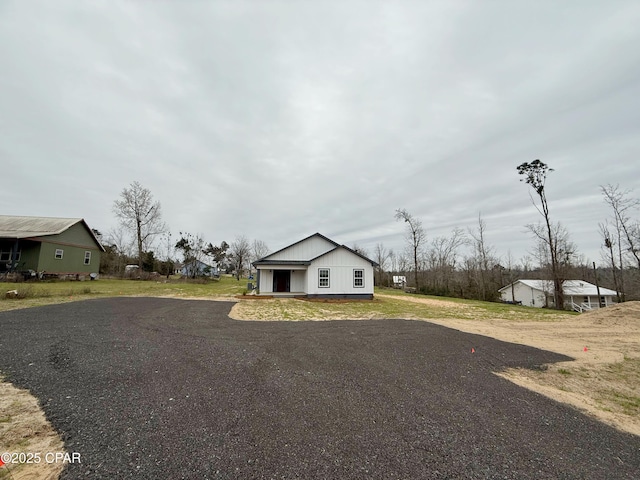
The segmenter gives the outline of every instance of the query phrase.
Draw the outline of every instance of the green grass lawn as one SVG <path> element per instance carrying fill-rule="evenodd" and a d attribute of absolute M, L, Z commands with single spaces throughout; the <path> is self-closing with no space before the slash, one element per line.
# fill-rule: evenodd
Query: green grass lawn
<path fill-rule="evenodd" d="M 156 281 L 145 280 L 101 279 L 94 281 L 48 281 L 38 282 L 4 283 L 0 282 L 0 311 L 73 301 L 83 299 L 101 297 L 126 296 L 160 296 L 193 297 L 231 296 L 240 294 L 246 289 L 247 279 L 238 280 L 230 276 L 223 276 L 218 280 L 210 280 L 205 282 L 195 281 L 187 281 L 174 278 L 167 280 L 163 277 Z M 5 292 L 17 290 L 19 298 L 7 298 Z"/>

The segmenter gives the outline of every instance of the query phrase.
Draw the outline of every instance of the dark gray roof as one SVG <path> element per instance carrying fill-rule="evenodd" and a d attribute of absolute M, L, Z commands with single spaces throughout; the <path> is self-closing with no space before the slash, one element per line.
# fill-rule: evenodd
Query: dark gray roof
<path fill-rule="evenodd" d="M 310 265 L 311 261 L 295 260 L 266 260 L 262 259 L 256 261 L 251 264 L 254 265 Z"/>

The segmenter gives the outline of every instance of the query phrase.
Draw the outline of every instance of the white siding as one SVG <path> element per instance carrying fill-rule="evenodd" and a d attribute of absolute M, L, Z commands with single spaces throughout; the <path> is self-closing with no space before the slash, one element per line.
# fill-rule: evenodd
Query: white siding
<path fill-rule="evenodd" d="M 306 278 L 307 270 L 291 270 L 290 289 L 291 292 L 306 292 L 305 288 L 306 286 Z"/>
<path fill-rule="evenodd" d="M 373 268 L 371 263 L 345 249 L 340 248 L 316 260 L 309 266 L 307 273 L 307 293 L 311 295 L 346 294 L 373 294 Z M 319 275 L 318 270 L 322 268 L 328 268 L 330 271 L 330 277 L 329 288 L 319 287 Z M 360 269 L 364 270 L 364 287 L 354 287 L 354 269 Z"/>
<path fill-rule="evenodd" d="M 313 236 L 301 242 L 288 247 L 281 251 L 265 257 L 270 260 L 310 260 L 336 247 L 335 245 L 328 241 L 318 236 Z"/>
<path fill-rule="evenodd" d="M 290 292 L 297 292 L 295 293 L 305 292 L 306 282 L 306 267 L 282 265 L 283 266 L 273 265 L 266 268 L 259 268 L 260 276 L 260 294 L 264 294 L 273 293 L 273 270 L 287 270 L 291 271 L 290 282 Z"/>
<path fill-rule="evenodd" d="M 501 296 L 504 301 L 518 301 L 522 302 L 522 305 L 528 306 L 541 307 L 545 306 L 545 301 L 543 292 L 526 285 L 520 282 L 516 282 L 513 288 L 515 299 L 512 298 L 512 289 L 509 287 L 502 291 Z"/>
<path fill-rule="evenodd" d="M 273 277 L 272 270 L 268 269 L 259 269 L 260 280 L 259 289 L 260 289 L 260 294 L 272 293 L 273 289 Z"/>

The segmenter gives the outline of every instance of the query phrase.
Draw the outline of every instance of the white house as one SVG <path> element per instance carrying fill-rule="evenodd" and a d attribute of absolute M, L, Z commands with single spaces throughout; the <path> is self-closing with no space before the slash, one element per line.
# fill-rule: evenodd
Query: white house
<path fill-rule="evenodd" d="M 498 290 L 503 301 L 517 303 L 528 306 L 538 307 L 553 306 L 554 302 L 554 291 L 553 282 L 548 280 L 526 280 L 520 279 Z M 600 295 L 600 302 L 598 298 L 598 290 L 597 286 L 582 280 L 566 280 L 563 284 L 563 289 L 566 307 L 580 312 L 614 304 L 617 292 L 603 287 L 599 287 Z"/>
<path fill-rule="evenodd" d="M 343 245 L 339 244 L 320 234 L 316 233 L 252 263 L 257 271 L 257 285 L 260 295 L 300 296 L 324 298 L 342 298 L 369 299 L 373 298 L 374 284 L 373 268 L 379 264 Z"/>

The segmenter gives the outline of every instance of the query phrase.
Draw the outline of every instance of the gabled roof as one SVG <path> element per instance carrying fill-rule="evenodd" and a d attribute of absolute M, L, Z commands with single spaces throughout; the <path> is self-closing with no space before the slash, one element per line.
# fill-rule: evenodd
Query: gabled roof
<path fill-rule="evenodd" d="M 33 238 L 60 234 L 77 224 L 82 223 L 84 227 L 102 251 L 104 251 L 104 249 L 92 230 L 82 218 L 41 217 L 40 217 L 0 215 L 0 238 L 18 239 Z"/>
<path fill-rule="evenodd" d="M 565 296 L 569 295 L 582 296 L 596 296 L 598 290 L 597 286 L 588 282 L 581 280 L 565 280 L 563 283 L 563 291 Z M 536 290 L 552 293 L 554 289 L 553 286 L 553 282 L 549 280 L 539 280 L 519 279 L 512 283 L 521 283 Z M 611 296 L 618 295 L 616 291 L 602 287 L 600 287 L 600 296 Z M 511 284 L 510 284 L 498 290 L 501 292 L 510 288 Z"/>
<path fill-rule="evenodd" d="M 314 260 L 330 253 L 340 248 L 344 249 L 356 255 L 369 262 L 374 266 L 378 266 L 378 264 L 372 260 L 351 249 L 345 245 L 341 245 L 325 236 L 319 233 L 315 233 L 281 249 L 278 250 L 252 263 L 252 265 L 267 265 L 271 264 L 276 265 L 309 265 Z M 312 258 L 302 258 L 295 260 L 269 260 L 269 258 L 281 252 L 310 239 L 314 237 L 318 237 L 334 245 L 334 248 Z"/>
<path fill-rule="evenodd" d="M 271 253 L 253 263 L 261 262 L 266 259 L 294 246 L 304 242 L 314 237 L 318 237 L 323 239 L 331 243 L 337 247 L 339 244 L 319 233 L 315 233 L 300 240 Z M 306 260 L 311 260 L 309 259 L 303 259 Z"/>

